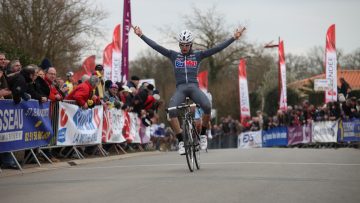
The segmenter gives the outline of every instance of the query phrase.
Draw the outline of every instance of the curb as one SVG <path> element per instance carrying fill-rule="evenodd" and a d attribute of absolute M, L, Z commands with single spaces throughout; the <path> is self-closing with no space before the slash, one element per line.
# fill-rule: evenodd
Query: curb
<path fill-rule="evenodd" d="M 160 154 L 163 152 L 156 151 L 153 151 L 149 152 L 140 152 L 117 155 L 114 155 L 106 157 L 100 157 L 83 159 L 79 159 L 60 162 L 51 164 L 49 163 L 42 163 L 40 167 L 35 164 L 33 164 L 34 167 L 29 166 L 24 168 L 22 172 L 20 170 L 8 169 L 1 169 L 0 175 L 0 179 L 4 177 L 8 177 L 29 174 L 38 172 L 49 171 L 64 168 L 68 168 L 76 166 L 89 164 L 108 161 L 119 160 L 136 157 L 141 156 L 151 156 Z"/>

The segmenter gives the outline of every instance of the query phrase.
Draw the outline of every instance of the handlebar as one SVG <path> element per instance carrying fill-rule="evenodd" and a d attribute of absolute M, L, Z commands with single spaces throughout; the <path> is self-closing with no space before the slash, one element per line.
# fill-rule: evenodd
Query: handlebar
<path fill-rule="evenodd" d="M 192 104 L 188 104 L 177 106 L 171 107 L 164 110 L 167 112 L 168 112 L 172 110 L 179 109 L 181 109 L 191 107 L 200 107 L 200 105 L 193 103 Z"/>

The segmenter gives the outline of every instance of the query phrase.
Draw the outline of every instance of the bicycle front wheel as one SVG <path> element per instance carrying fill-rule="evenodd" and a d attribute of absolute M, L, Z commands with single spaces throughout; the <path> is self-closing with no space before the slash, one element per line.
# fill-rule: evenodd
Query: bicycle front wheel
<path fill-rule="evenodd" d="M 192 127 L 189 121 L 185 120 L 183 128 L 185 131 L 185 140 L 185 150 L 186 154 L 187 164 L 189 168 L 190 172 L 193 172 L 195 167 L 195 158 L 194 160 L 195 155 L 193 145 L 194 147 L 193 140 L 192 131 Z"/>
<path fill-rule="evenodd" d="M 187 162 L 190 172 L 193 172 L 194 171 L 195 163 L 195 152 L 193 146 L 190 144 L 188 142 L 186 147 L 185 145 L 186 156 Z"/>

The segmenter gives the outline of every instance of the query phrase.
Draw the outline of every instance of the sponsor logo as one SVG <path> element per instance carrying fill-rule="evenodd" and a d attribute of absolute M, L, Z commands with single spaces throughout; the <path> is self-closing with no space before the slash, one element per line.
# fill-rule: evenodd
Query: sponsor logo
<path fill-rule="evenodd" d="M 60 129 L 58 132 L 58 139 L 57 140 L 62 143 L 64 143 L 66 140 L 66 135 L 65 137 L 67 128 L 62 128 L 64 129 Z"/>
<path fill-rule="evenodd" d="M 196 68 L 198 63 L 196 60 L 186 60 L 184 63 L 184 61 L 180 59 L 176 59 L 175 62 L 175 67 L 178 68 L 184 68 L 186 64 L 187 69 L 188 68 Z"/>

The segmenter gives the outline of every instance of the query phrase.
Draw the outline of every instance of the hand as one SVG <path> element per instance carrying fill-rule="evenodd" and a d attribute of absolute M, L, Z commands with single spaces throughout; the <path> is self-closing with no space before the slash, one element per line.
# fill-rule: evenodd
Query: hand
<path fill-rule="evenodd" d="M 139 26 L 135 26 L 134 28 L 133 26 L 134 32 L 134 33 L 140 37 L 143 35 L 142 31 Z"/>
<path fill-rule="evenodd" d="M 87 109 L 88 107 L 87 103 L 86 102 L 82 107 L 83 109 Z"/>
<path fill-rule="evenodd" d="M 242 29 L 238 29 L 240 28 L 236 29 L 236 30 L 234 34 L 234 37 L 236 40 L 240 38 L 242 34 L 246 29 L 244 26 Z"/>
<path fill-rule="evenodd" d="M 60 94 L 56 94 L 55 97 L 56 100 L 61 100 L 62 98 Z"/>
<path fill-rule="evenodd" d="M 45 97 L 41 97 L 41 102 L 43 103 L 47 101 L 47 98 Z"/>

